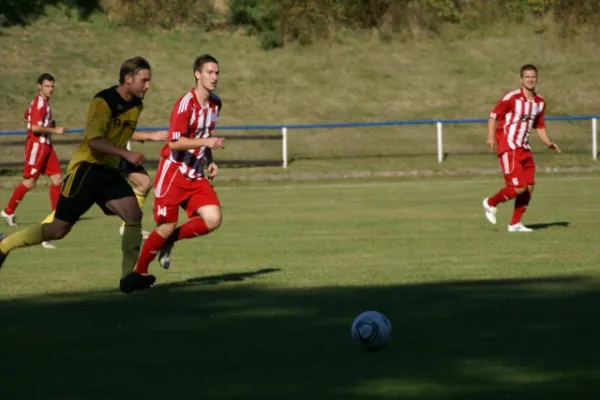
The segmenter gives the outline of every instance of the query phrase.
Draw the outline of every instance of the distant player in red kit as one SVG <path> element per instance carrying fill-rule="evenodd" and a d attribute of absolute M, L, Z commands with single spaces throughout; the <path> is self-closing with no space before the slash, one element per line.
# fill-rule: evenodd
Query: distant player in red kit
<path fill-rule="evenodd" d="M 192 238 L 210 233 L 221 225 L 222 217 L 219 199 L 211 184 L 212 179 L 218 174 L 218 168 L 213 160 L 212 149 L 223 148 L 223 138 L 213 138 L 212 134 L 222 107 L 221 99 L 213 94 L 219 80 L 219 65 L 217 60 L 209 54 L 198 56 L 194 63 L 193 70 L 197 86 L 179 98 L 175 104 L 170 117 L 168 142 L 161 152 L 161 159 L 155 177 L 154 216 L 157 226 L 151 233 L 143 245 L 136 267 L 136 273 L 147 274 L 150 262 L 159 254 L 159 264 L 166 269 L 170 266 L 171 249 L 176 241 Z M 185 210 L 189 218 L 187 222 L 177 228 L 178 212 L 180 207 Z M 207 176 L 204 175 L 203 167 L 207 163 Z"/>
<path fill-rule="evenodd" d="M 25 161 L 23 176 L 24 180 L 15 189 L 7 205 L 0 213 L 9 226 L 17 226 L 15 215 L 15 211 L 27 192 L 34 188 L 38 179 L 42 173 L 49 176 L 51 181 L 49 192 L 52 211 L 56 208 L 61 189 L 62 177 L 60 164 L 51 140 L 51 134 L 61 135 L 65 133 L 65 127 L 56 127 L 54 122 L 50 105 L 50 100 L 54 92 L 55 77 L 47 73 L 40 75 L 37 81 L 38 93 L 23 116 L 27 122 L 28 135 L 26 140 Z"/>
<path fill-rule="evenodd" d="M 483 200 L 483 206 L 486 217 L 490 223 L 496 224 L 496 206 L 511 199 L 515 198 L 514 212 L 508 230 L 510 232 L 529 232 L 533 230 L 522 224 L 521 219 L 530 201 L 535 182 L 535 166 L 529 142 L 530 129 L 535 129 L 540 139 L 546 147 L 560 153 L 560 148 L 550 140 L 545 127 L 546 101 L 535 92 L 538 76 L 537 68 L 533 65 L 527 64 L 520 69 L 520 89 L 507 93 L 496 105 L 489 116 L 487 142 L 488 147 L 492 150 L 496 148 L 499 161 L 505 180 L 505 187 L 494 195 Z"/>

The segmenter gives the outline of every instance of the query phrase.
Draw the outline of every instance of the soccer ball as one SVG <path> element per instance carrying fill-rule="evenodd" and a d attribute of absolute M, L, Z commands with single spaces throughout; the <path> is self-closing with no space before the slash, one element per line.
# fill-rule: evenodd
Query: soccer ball
<path fill-rule="evenodd" d="M 389 340 L 392 328 L 390 321 L 386 316 L 376 311 L 365 311 L 356 317 L 352 324 L 351 331 L 351 338 L 355 341 L 362 347 L 369 350 L 375 350 L 383 348 Z"/>

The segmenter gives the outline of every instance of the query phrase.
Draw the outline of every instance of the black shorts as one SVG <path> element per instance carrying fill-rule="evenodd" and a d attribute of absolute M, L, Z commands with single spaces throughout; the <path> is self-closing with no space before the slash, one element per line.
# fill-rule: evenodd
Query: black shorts
<path fill-rule="evenodd" d="M 110 201 L 135 195 L 131 187 L 126 179 L 121 174 L 118 170 L 98 164 L 82 163 L 66 176 L 63 183 L 61 193 L 55 213 L 55 218 L 68 222 L 74 223 L 92 207 L 96 203 L 103 211 L 107 215 L 113 215 L 115 214 L 106 207 L 106 203 Z"/>
<path fill-rule="evenodd" d="M 129 162 L 124 159 L 121 159 L 119 163 L 118 169 L 121 174 L 126 178 L 132 173 L 141 173 L 147 175 L 148 175 L 147 171 L 145 169 L 142 165 L 138 166 L 135 165 Z"/>

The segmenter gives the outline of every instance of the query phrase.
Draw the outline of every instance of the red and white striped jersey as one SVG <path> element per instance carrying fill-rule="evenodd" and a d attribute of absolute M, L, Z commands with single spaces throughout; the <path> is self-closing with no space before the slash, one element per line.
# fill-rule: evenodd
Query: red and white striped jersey
<path fill-rule="evenodd" d="M 38 94 L 32 101 L 29 108 L 25 112 L 24 117 L 27 122 L 28 136 L 28 140 L 44 144 L 51 144 L 51 134 L 39 134 L 37 135 L 32 132 L 32 126 L 36 126 L 49 127 L 53 126 L 54 122 L 52 118 L 52 113 L 49 101 L 42 96 Z"/>
<path fill-rule="evenodd" d="M 520 148 L 531 149 L 529 142 L 529 136 L 532 128 L 545 128 L 545 115 L 546 105 L 545 101 L 542 97 L 535 93 L 532 99 L 528 99 L 521 89 L 506 93 L 504 96 L 496 105 L 490 114 L 490 118 L 497 120 L 498 124 L 496 130 L 495 136 L 497 144 L 497 153 L 501 154 L 509 150 Z"/>
<path fill-rule="evenodd" d="M 174 142 L 183 137 L 191 139 L 207 138 L 211 137 L 223 104 L 218 96 L 211 94 L 206 104 L 200 105 L 193 89 L 177 100 L 172 111 L 170 119 L 168 143 Z M 172 166 L 176 165 L 181 173 L 189 179 L 201 179 L 203 176 L 203 167 L 206 148 L 205 146 L 199 148 L 182 151 L 171 150 L 167 144 L 163 148 L 160 155 L 171 162 L 164 164 Z"/>

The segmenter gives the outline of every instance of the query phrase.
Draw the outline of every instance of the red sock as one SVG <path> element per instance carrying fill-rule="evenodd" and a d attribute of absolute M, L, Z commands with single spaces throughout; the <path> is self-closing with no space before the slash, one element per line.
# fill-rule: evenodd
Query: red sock
<path fill-rule="evenodd" d="M 51 184 L 49 188 L 49 193 L 51 204 L 52 210 L 53 212 L 56 208 L 61 192 L 61 187 L 62 186 L 58 185 Z"/>
<path fill-rule="evenodd" d="M 148 238 L 146 239 L 142 248 L 136 264 L 135 272 L 142 274 L 148 274 L 149 265 L 154 259 L 166 241 L 166 239 L 159 235 L 156 231 L 152 231 Z"/>
<path fill-rule="evenodd" d="M 498 192 L 493 196 L 488 199 L 488 205 L 492 207 L 496 207 L 500 203 L 502 203 L 516 197 L 518 192 L 512 187 L 504 187 Z"/>
<path fill-rule="evenodd" d="M 526 191 L 518 195 L 515 200 L 515 206 L 514 210 L 510 224 L 513 225 L 521 222 L 521 218 L 526 210 L 528 205 L 531 198 L 530 192 L 527 189 Z"/>
<path fill-rule="evenodd" d="M 13 214 L 16 209 L 21 201 L 29 190 L 25 185 L 21 184 L 14 189 L 12 196 L 9 201 L 4 211 L 8 214 Z"/>
<path fill-rule="evenodd" d="M 193 238 L 195 237 L 204 235 L 209 233 L 210 231 L 205 222 L 201 218 L 197 217 L 190 220 L 181 226 L 176 229 L 170 237 L 173 242 L 185 239 Z"/>

